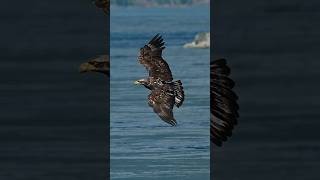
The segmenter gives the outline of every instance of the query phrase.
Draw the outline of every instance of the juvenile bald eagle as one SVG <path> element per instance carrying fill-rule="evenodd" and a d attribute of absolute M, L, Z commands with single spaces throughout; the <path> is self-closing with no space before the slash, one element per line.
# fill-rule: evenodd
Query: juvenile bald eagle
<path fill-rule="evenodd" d="M 234 82 L 233 80 L 229 78 L 230 72 L 230 68 L 226 64 L 226 59 L 220 59 L 210 63 L 210 85 L 211 117 L 210 115 L 211 123 L 210 127 L 211 135 L 211 140 L 215 145 L 221 146 L 223 141 L 227 141 L 225 140 L 232 135 L 233 126 L 237 124 L 237 119 L 239 116 L 238 111 L 239 107 L 237 103 L 238 96 L 233 92 Z"/>
<path fill-rule="evenodd" d="M 153 108 L 154 112 L 165 122 L 175 126 L 177 123 L 174 117 L 173 112 L 173 107 L 175 106 L 179 108 L 182 104 L 184 100 L 184 93 L 182 84 L 180 80 L 174 81 L 172 75 L 171 71 L 166 61 L 162 57 L 162 50 L 165 49 L 164 44 L 162 37 L 158 34 L 151 39 L 149 43 L 140 49 L 139 55 L 138 59 L 140 64 L 142 64 L 149 72 L 149 77 L 145 79 L 136 80 L 134 84 L 143 85 L 152 92 L 148 96 L 148 105 Z"/>

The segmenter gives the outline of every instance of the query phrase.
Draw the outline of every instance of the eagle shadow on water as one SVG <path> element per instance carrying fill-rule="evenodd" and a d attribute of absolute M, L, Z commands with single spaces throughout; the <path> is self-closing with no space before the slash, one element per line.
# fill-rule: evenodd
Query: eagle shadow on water
<path fill-rule="evenodd" d="M 184 98 L 184 92 L 182 84 L 180 80 L 173 81 L 173 77 L 170 69 L 168 64 L 162 57 L 162 52 L 165 48 L 164 44 L 165 44 L 161 36 L 158 34 L 150 40 L 148 44 L 141 48 L 139 54 L 139 63 L 143 65 L 149 72 L 149 77 L 135 81 L 134 83 L 138 85 L 142 85 L 152 91 L 148 96 L 148 105 L 153 108 L 153 111 L 165 122 L 173 126 L 177 124 L 173 114 L 173 110 L 174 106 L 179 107 L 183 104 Z"/>

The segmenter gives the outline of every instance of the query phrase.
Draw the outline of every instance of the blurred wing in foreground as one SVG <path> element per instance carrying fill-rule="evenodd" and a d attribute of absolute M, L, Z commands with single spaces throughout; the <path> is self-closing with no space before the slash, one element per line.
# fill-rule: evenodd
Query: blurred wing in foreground
<path fill-rule="evenodd" d="M 226 64 L 226 59 L 220 59 L 210 63 L 210 79 L 211 77 L 210 84 L 211 112 L 210 119 L 211 121 L 210 125 L 211 137 L 211 141 L 218 146 L 221 146 L 223 141 L 226 141 L 232 134 L 233 127 L 237 124 L 237 119 L 239 116 L 238 111 L 239 107 L 237 103 L 238 96 L 233 92 L 234 82 L 233 80 L 229 78 L 230 68 Z"/>

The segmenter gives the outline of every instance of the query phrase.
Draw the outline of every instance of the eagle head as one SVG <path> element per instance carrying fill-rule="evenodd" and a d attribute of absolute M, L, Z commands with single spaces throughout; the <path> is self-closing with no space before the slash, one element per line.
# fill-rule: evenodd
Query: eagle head
<path fill-rule="evenodd" d="M 146 88 L 150 90 L 151 90 L 151 88 L 148 80 L 144 79 L 142 79 L 134 81 L 134 84 L 137 85 L 142 85 Z"/>
<path fill-rule="evenodd" d="M 148 81 L 144 79 L 141 79 L 134 81 L 134 84 L 137 85 L 147 85 L 148 83 Z"/>
<path fill-rule="evenodd" d="M 99 72 L 109 76 L 109 68 L 110 66 L 109 61 L 109 57 L 106 55 L 102 55 L 87 61 L 89 62 L 82 63 L 79 68 L 80 73 L 89 72 Z"/>

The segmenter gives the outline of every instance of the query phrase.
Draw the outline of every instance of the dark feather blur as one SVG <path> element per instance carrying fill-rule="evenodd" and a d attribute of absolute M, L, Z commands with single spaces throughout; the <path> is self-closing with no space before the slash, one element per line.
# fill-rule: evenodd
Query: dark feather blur
<path fill-rule="evenodd" d="M 78 74 L 78 66 L 88 58 L 105 52 L 105 37 L 107 21 L 104 14 L 88 1 L 71 0 L 67 1 L 60 0 L 56 1 L 43 0 L 39 1 L 21 1 L 18 6 L 16 1 L 8 1 L 2 2 L 0 7 L 1 31 L 1 46 L 0 87 L 1 95 L 0 100 L 1 108 L 0 117 L 1 131 L 0 180 L 22 180 L 26 179 L 45 180 L 61 179 L 68 180 L 107 179 L 107 159 L 108 149 L 107 138 L 109 112 L 108 95 L 109 89 L 107 77 L 98 74 Z"/>
<path fill-rule="evenodd" d="M 240 112 L 239 125 L 234 129 L 232 138 L 223 144 L 222 148 L 213 147 L 212 156 L 212 174 L 214 180 L 237 180 L 241 179 L 278 180 L 311 180 L 320 179 L 319 171 L 320 159 L 319 152 L 320 146 L 319 139 L 320 115 L 319 111 L 320 103 L 320 87 L 319 83 L 320 71 L 319 50 L 320 38 L 319 34 L 320 30 L 319 18 L 320 2 L 315 0 L 308 1 L 288 0 L 271 1 L 267 0 L 258 1 L 250 0 L 239 1 L 234 0 L 230 1 L 211 1 L 213 43 L 212 58 L 226 57 L 232 72 L 231 77 L 236 83 L 235 90 L 239 97 Z"/>

